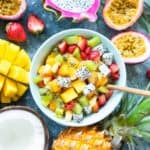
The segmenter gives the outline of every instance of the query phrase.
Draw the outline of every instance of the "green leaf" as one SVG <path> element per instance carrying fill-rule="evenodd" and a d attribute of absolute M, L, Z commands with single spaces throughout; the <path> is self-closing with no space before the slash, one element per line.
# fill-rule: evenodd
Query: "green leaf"
<path fill-rule="evenodd" d="M 150 98 L 146 98 L 148 99 L 145 99 L 140 103 L 134 107 L 132 111 L 128 114 L 127 119 L 128 124 L 130 125 L 134 125 L 138 123 L 139 121 L 145 117 L 150 114 Z"/>

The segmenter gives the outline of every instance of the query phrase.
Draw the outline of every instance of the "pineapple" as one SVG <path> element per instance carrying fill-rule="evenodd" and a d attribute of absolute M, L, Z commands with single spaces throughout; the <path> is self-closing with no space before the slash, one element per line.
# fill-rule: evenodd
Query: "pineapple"
<path fill-rule="evenodd" d="M 28 75 L 30 67 L 31 62 L 30 58 L 26 52 L 24 51 L 26 50 L 21 50 L 19 46 L 15 44 L 9 42 L 5 40 L 0 39 L 0 103 L 10 103 L 14 101 L 17 101 L 25 92 L 28 89 L 29 75 Z"/>
<path fill-rule="evenodd" d="M 135 150 L 135 145 L 141 141 L 136 139 L 141 138 L 150 141 L 150 115 L 149 117 L 150 111 L 150 98 L 143 98 L 137 101 L 137 99 L 135 96 L 134 98 L 130 96 L 125 96 L 122 100 L 122 102 L 118 109 L 110 116 L 98 124 L 93 126 L 77 128 L 68 128 L 61 132 L 57 139 L 53 142 L 52 149 L 53 150 L 106 150 L 114 150 L 121 149 L 122 144 L 127 143 L 128 147 L 129 145 L 129 150 Z M 139 150 L 145 150 L 143 146 L 141 149 Z"/>

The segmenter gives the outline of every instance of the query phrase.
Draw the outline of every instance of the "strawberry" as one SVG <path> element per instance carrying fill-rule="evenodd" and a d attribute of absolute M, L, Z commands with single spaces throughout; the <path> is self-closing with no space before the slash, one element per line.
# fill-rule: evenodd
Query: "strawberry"
<path fill-rule="evenodd" d="M 68 53 L 73 53 L 74 51 L 77 47 L 76 45 L 70 45 L 67 50 Z"/>
<path fill-rule="evenodd" d="M 98 97 L 98 101 L 99 107 L 103 106 L 106 102 L 106 96 L 103 94 Z"/>
<path fill-rule="evenodd" d="M 30 32 L 34 34 L 38 34 L 42 32 L 43 32 L 45 25 L 43 21 L 44 20 L 42 20 L 37 16 L 33 14 L 30 14 L 28 17 L 27 25 L 29 32 Z"/>
<path fill-rule="evenodd" d="M 91 47 L 87 47 L 85 50 L 85 52 L 88 56 L 92 51 L 92 48 Z"/>
<path fill-rule="evenodd" d="M 114 91 L 110 90 L 105 94 L 106 100 L 107 100 L 112 96 L 113 92 Z"/>
<path fill-rule="evenodd" d="M 77 44 L 81 51 L 84 51 L 86 49 L 87 45 L 87 40 L 84 38 L 82 38 Z"/>
<path fill-rule="evenodd" d="M 68 47 L 66 42 L 64 41 L 62 41 L 62 42 L 58 44 L 58 47 L 61 53 L 63 54 L 67 51 L 67 47 Z"/>
<path fill-rule="evenodd" d="M 89 54 L 89 55 L 88 59 L 91 60 L 96 60 L 94 61 L 99 60 L 100 60 L 100 55 L 99 51 L 95 51 L 97 50 L 93 51 Z"/>
<path fill-rule="evenodd" d="M 65 105 L 66 110 L 72 110 L 74 108 L 75 104 L 75 103 L 76 102 L 72 101 L 66 104 Z"/>
<path fill-rule="evenodd" d="M 25 42 L 27 40 L 27 36 L 25 31 L 23 27 L 20 23 L 15 22 L 11 22 L 7 24 L 6 29 L 6 35 L 9 40 L 16 42 Z"/>
<path fill-rule="evenodd" d="M 111 73 L 111 76 L 113 80 L 118 80 L 119 78 L 119 73 L 115 72 L 117 73 Z"/>
<path fill-rule="evenodd" d="M 85 52 L 81 51 L 81 57 L 83 60 L 87 60 L 87 54 Z"/>
<path fill-rule="evenodd" d="M 114 63 L 112 63 L 109 68 L 110 68 L 111 74 L 113 74 L 118 73 L 119 69 L 118 65 Z"/>
<path fill-rule="evenodd" d="M 147 78 L 150 79 L 150 70 L 147 70 L 146 73 Z"/>
<path fill-rule="evenodd" d="M 37 83 L 37 85 L 41 88 L 43 88 L 45 85 L 43 80 Z"/>

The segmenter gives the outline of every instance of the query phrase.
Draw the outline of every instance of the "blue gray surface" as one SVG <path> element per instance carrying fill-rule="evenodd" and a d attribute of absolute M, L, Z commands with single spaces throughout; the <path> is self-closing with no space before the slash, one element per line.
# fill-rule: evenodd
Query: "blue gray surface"
<path fill-rule="evenodd" d="M 22 44 L 18 44 L 28 51 L 31 57 L 33 57 L 33 56 L 41 44 L 49 37 L 56 33 L 65 29 L 74 28 L 84 28 L 94 30 L 99 32 L 110 38 L 117 33 L 117 32 L 107 27 L 104 23 L 101 14 L 101 12 L 98 13 L 99 16 L 97 22 L 93 23 L 87 22 L 89 21 L 84 21 L 80 23 L 74 23 L 73 24 L 71 20 L 62 20 L 58 22 L 53 14 L 52 14 L 43 10 L 42 4 L 40 0 L 27 0 L 28 4 L 28 7 L 26 12 L 22 19 L 18 20 L 25 26 L 26 31 L 28 35 L 28 39 L 26 43 Z M 131 65 L 127 65 L 127 75 L 128 83 L 127 81 L 128 86 L 133 87 L 144 89 L 149 81 L 145 76 L 146 69 L 150 69 L 150 62 L 148 61 L 147 61 L 141 64 Z M 28 89 L 28 92 L 24 95 L 20 101 L 15 104 L 16 105 L 23 105 L 28 106 L 32 108 L 38 112 L 44 119 L 48 126 L 50 134 L 50 145 L 54 139 L 64 127 L 59 125 L 46 117 L 38 108 L 33 99 L 32 98 L 30 91 Z M 27 24 L 27 16 L 31 13 L 32 13 L 36 14 L 44 20 L 46 27 L 44 32 L 39 36 L 35 36 L 29 33 L 26 28 Z M 6 39 L 5 32 L 5 25 L 8 23 L 5 21 L 1 21 L 0 19 L 0 38 Z M 146 149 L 139 149 L 142 150 L 149 150 L 150 148 L 147 143 L 144 143 L 148 145 Z M 136 25 L 131 28 L 136 29 Z M 4 107 L 1 105 L 0 103 L 0 107 Z M 142 29 L 137 29 L 140 30 Z M 138 145 L 137 148 L 138 150 Z"/>

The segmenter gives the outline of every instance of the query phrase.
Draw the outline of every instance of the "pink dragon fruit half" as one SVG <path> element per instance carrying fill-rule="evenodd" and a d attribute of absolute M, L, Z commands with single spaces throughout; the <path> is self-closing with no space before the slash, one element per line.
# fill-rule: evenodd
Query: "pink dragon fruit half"
<path fill-rule="evenodd" d="M 73 18 L 73 20 L 78 21 L 80 21 L 84 19 L 88 19 L 89 21 L 93 22 L 97 20 L 97 13 L 99 9 L 100 5 L 100 0 L 45 0 L 44 3 L 44 8 L 53 9 L 61 13 L 61 17 L 64 18 Z"/>

